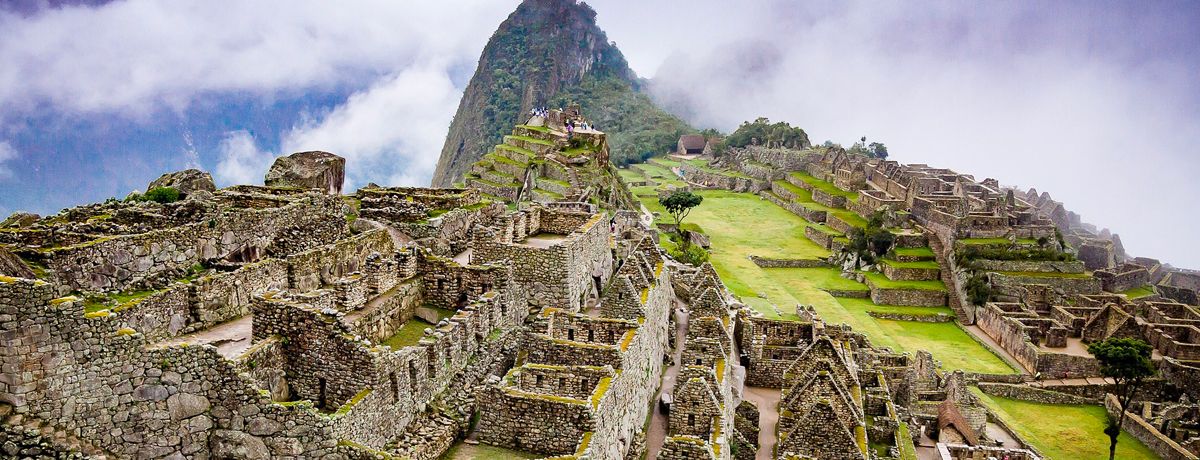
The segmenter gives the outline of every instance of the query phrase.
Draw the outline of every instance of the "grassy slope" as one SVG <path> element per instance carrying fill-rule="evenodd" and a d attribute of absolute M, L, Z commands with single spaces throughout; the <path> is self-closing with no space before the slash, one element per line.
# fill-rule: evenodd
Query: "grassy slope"
<path fill-rule="evenodd" d="M 1082 405 L 1056 405 L 1035 403 L 986 395 L 973 389 L 997 416 L 1003 420 L 1050 459 L 1058 460 L 1077 459 L 1098 459 L 1107 458 L 1109 441 L 1103 430 L 1107 422 L 1107 416 L 1103 407 Z M 1138 440 L 1123 431 L 1118 440 L 1116 457 L 1125 460 L 1155 459 L 1160 458 Z"/>
<path fill-rule="evenodd" d="M 829 253 L 802 236 L 804 227 L 812 224 L 780 207 L 751 194 L 708 190 L 699 192 L 706 199 L 686 220 L 702 227 L 712 242 L 711 261 L 729 289 L 749 306 L 769 317 L 795 318 L 794 311 L 797 304 L 812 305 L 829 323 L 846 323 L 868 335 L 874 343 L 901 351 L 928 349 L 948 367 L 988 373 L 1008 373 L 1014 371 L 998 357 L 975 342 L 954 323 L 924 323 L 883 320 L 868 316 L 867 311 L 926 314 L 951 313 L 948 308 L 877 306 L 865 299 L 834 298 L 820 289 L 865 289 L 865 285 L 840 277 L 835 268 L 785 269 L 762 269 L 746 258 L 751 254 L 767 257 L 794 258 L 826 257 Z M 639 187 L 636 193 L 651 212 L 660 207 L 656 199 L 643 196 L 654 193 L 652 187 Z"/>
<path fill-rule="evenodd" d="M 542 458 L 542 455 L 527 453 L 483 444 L 471 445 L 460 442 L 447 451 L 442 458 L 445 460 L 496 460 L 529 459 Z"/>

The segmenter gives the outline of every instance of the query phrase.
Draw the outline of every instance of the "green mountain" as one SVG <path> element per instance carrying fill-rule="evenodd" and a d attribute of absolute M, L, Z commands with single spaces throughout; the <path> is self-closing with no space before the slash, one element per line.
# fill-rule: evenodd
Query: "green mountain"
<path fill-rule="evenodd" d="M 596 13 L 587 4 L 571 0 L 526 0 L 501 24 L 484 49 L 476 71 L 466 89 L 450 128 L 433 179 L 433 186 L 448 186 L 461 180 L 464 173 L 518 124 L 522 123 L 531 109 L 537 107 L 560 108 L 577 101 L 598 129 L 608 132 L 612 161 L 618 164 L 639 161 L 654 153 L 660 153 L 675 145 L 679 135 L 694 132 L 685 122 L 659 108 L 639 89 L 641 85 L 622 54 L 595 23 Z"/>

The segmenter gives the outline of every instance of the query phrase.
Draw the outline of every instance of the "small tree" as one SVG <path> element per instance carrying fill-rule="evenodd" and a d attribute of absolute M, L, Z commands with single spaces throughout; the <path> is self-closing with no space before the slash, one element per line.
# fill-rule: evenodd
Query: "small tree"
<path fill-rule="evenodd" d="M 884 144 L 876 142 L 871 142 L 868 147 L 868 151 L 872 157 L 880 159 L 885 159 L 888 157 L 888 153 L 887 148 Z"/>
<path fill-rule="evenodd" d="M 1104 432 L 1110 437 L 1110 460 L 1114 459 L 1118 439 L 1125 416 L 1135 394 L 1146 378 L 1151 377 L 1156 371 L 1151 359 L 1151 346 L 1142 340 L 1133 338 L 1110 338 L 1090 345 L 1087 350 L 1099 361 L 1101 375 L 1111 378 L 1115 381 L 1119 408 L 1119 414 L 1116 420 L 1109 419 L 1109 423 Z"/>
<path fill-rule="evenodd" d="M 682 222 L 694 207 L 698 206 L 702 202 L 703 197 L 686 190 L 676 190 L 668 196 L 664 198 L 660 198 L 659 202 L 667 211 L 671 215 L 675 222 L 677 234 L 681 237 L 682 243 L 685 247 L 690 243 L 685 232 L 682 227 Z"/>

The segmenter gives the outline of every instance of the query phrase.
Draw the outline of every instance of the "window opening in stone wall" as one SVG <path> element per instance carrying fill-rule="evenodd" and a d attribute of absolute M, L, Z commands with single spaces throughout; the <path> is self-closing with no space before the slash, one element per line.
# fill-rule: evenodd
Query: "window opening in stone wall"
<path fill-rule="evenodd" d="M 574 329 L 568 329 L 568 340 L 574 340 Z"/>
<path fill-rule="evenodd" d="M 689 427 L 694 427 L 695 423 L 695 415 L 693 414 L 688 414 L 687 423 Z"/>
<path fill-rule="evenodd" d="M 558 383 L 558 388 L 559 390 L 563 390 L 566 384 L 566 378 L 560 377 Z"/>
<path fill-rule="evenodd" d="M 392 391 L 392 399 L 393 403 L 397 403 L 399 398 L 399 388 L 398 383 L 395 372 L 391 372 L 389 375 L 391 389 Z"/>
<path fill-rule="evenodd" d="M 415 392 L 417 384 L 417 368 L 414 360 L 410 360 L 408 363 L 409 367 L 409 372 L 410 376 L 409 381 L 410 385 L 410 389 Z"/>
<path fill-rule="evenodd" d="M 587 394 L 589 389 L 589 379 L 587 378 L 583 378 L 580 383 L 580 392 L 583 394 Z"/>
<path fill-rule="evenodd" d="M 701 365 L 702 364 L 702 360 L 701 358 L 697 358 L 695 361 L 696 366 L 697 365 Z"/>
<path fill-rule="evenodd" d="M 317 407 L 321 409 L 325 409 L 327 404 L 327 380 L 323 377 L 318 377 L 318 403 Z"/>
<path fill-rule="evenodd" d="M 588 330 L 588 336 L 587 340 L 590 342 L 594 342 L 594 331 L 592 330 Z"/>
<path fill-rule="evenodd" d="M 543 383 L 543 375 L 536 375 L 535 380 L 535 385 L 539 387 L 541 387 Z"/>
<path fill-rule="evenodd" d="M 611 342 L 615 342 L 615 333 L 613 330 L 609 330 L 608 333 L 608 342 L 613 343 Z"/>

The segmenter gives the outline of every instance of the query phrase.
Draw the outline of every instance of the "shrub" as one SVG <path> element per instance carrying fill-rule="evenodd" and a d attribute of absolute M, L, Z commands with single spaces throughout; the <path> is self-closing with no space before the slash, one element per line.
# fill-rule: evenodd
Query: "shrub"
<path fill-rule="evenodd" d="M 692 244 L 685 247 L 681 246 L 677 246 L 669 250 L 669 255 L 678 261 L 694 266 L 699 266 L 708 261 L 709 257 L 708 252 L 698 245 Z"/>
<path fill-rule="evenodd" d="M 965 289 L 971 303 L 975 305 L 982 305 L 990 300 L 992 293 L 991 287 L 982 274 L 978 274 L 971 275 L 966 284 Z"/>
<path fill-rule="evenodd" d="M 140 202 L 151 201 L 163 204 L 177 202 L 180 198 L 180 192 L 176 189 L 172 187 L 157 187 L 142 194 L 132 194 L 125 201 L 136 201 Z"/>

